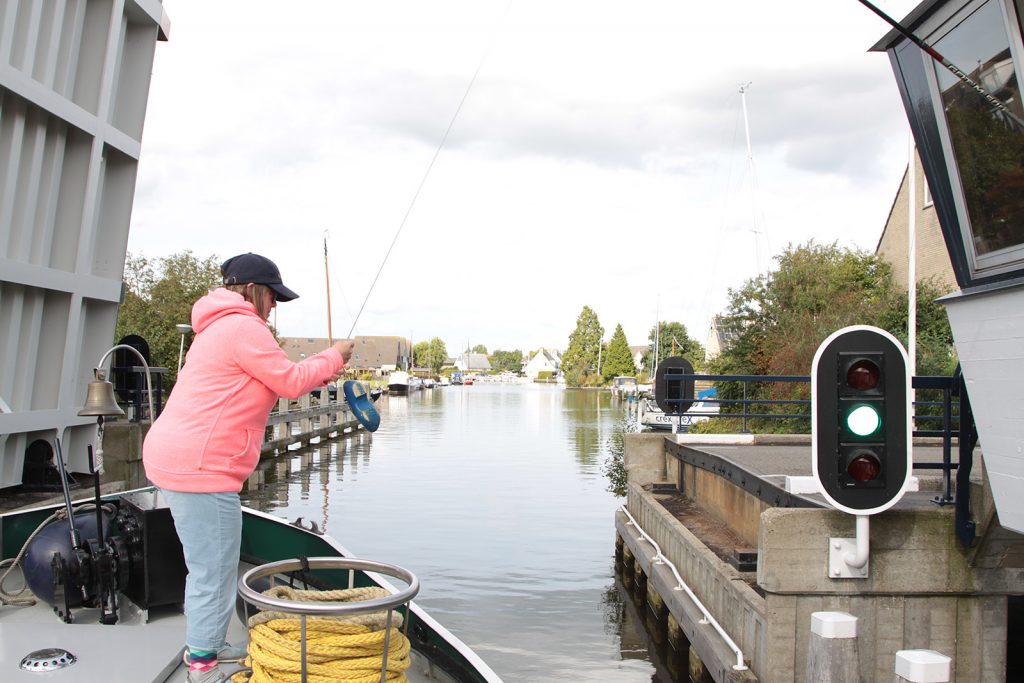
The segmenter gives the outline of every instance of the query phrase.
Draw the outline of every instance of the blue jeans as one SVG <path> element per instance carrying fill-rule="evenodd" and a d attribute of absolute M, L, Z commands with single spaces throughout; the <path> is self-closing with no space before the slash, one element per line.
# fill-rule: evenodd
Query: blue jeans
<path fill-rule="evenodd" d="M 225 644 L 227 632 L 236 601 L 242 518 L 239 493 L 199 493 L 179 492 L 160 489 L 170 508 L 178 536 L 182 543 L 185 562 L 188 570 L 185 593 L 186 643 L 192 649 L 216 651 Z"/>

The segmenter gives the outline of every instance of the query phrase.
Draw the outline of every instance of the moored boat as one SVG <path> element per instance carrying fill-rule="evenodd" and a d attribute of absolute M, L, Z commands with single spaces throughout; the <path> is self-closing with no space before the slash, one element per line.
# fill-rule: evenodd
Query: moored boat
<path fill-rule="evenodd" d="M 641 427 L 670 430 L 677 432 L 688 432 L 692 425 L 709 420 L 714 416 L 719 414 L 719 403 L 714 400 L 717 395 L 716 390 L 712 389 L 701 393 L 698 398 L 688 410 L 681 414 L 666 414 L 656 403 L 654 399 L 646 398 L 640 398 L 638 405 L 638 422 Z"/>
<path fill-rule="evenodd" d="M 389 375 L 388 382 L 388 390 L 389 394 L 405 395 L 409 393 L 411 384 L 409 374 L 404 371 L 396 370 Z"/>
<path fill-rule="evenodd" d="M 612 379 L 610 388 L 614 397 L 618 398 L 635 397 L 638 392 L 638 382 L 636 377 L 632 376 L 618 376 Z"/>

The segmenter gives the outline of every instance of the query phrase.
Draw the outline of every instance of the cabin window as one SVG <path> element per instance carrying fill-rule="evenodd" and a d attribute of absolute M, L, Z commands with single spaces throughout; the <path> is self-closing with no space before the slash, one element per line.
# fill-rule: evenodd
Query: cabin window
<path fill-rule="evenodd" d="M 961 194 L 958 210 L 974 278 L 1024 267 L 1024 115 L 1013 57 L 1020 39 L 1020 31 L 1015 21 L 1008 24 L 1007 18 L 1012 9 L 1001 0 L 988 0 L 973 5 L 944 24 L 931 38 L 934 47 L 987 92 L 989 97 L 971 87 L 937 62 L 931 61 L 939 94 L 940 119 L 945 121 L 947 153 L 955 159 Z"/>

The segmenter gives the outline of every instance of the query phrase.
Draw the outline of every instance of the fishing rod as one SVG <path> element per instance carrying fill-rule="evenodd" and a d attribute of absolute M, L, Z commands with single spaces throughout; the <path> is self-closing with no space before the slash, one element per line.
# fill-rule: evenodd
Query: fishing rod
<path fill-rule="evenodd" d="M 888 15 L 868 0 L 857 0 L 890 25 L 906 38 L 912 42 L 923 51 L 948 70 L 962 82 L 969 86 L 986 100 L 991 105 L 1011 118 L 1019 125 L 1024 127 L 1024 122 L 1018 117 L 1001 101 L 996 98 L 983 87 L 922 39 Z"/>
<path fill-rule="evenodd" d="M 414 207 L 422 189 L 435 163 L 446 143 L 457 119 L 493 46 L 494 41 L 492 33 L 492 39 L 476 68 L 473 75 L 468 84 L 429 163 L 415 191 L 381 264 L 359 309 L 354 319 L 347 338 L 351 338 L 358 321 L 392 251 Z M 506 7 L 506 15 L 511 4 L 511 0 Z"/>

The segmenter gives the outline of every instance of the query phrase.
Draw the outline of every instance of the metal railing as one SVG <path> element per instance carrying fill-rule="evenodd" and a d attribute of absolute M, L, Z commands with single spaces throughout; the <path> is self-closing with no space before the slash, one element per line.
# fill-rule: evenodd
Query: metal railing
<path fill-rule="evenodd" d="M 914 469 L 942 471 L 942 492 L 932 500 L 939 505 L 956 504 L 956 530 L 958 537 L 965 546 L 969 546 L 974 539 L 975 525 L 969 518 L 969 479 L 973 463 L 973 451 L 978 439 L 965 383 L 958 367 L 953 376 L 913 376 L 910 384 L 914 390 L 941 392 L 941 400 L 914 401 L 912 415 L 914 425 L 920 427 L 912 430 L 913 437 L 936 437 L 941 439 L 942 451 L 942 462 L 914 462 Z M 663 380 L 681 383 L 701 381 L 720 382 L 742 382 L 742 399 L 709 398 L 700 399 L 705 403 L 728 407 L 741 406 L 741 412 L 702 413 L 701 417 L 742 419 L 741 433 L 749 433 L 747 419 L 810 419 L 811 399 L 792 399 L 750 398 L 749 384 L 810 382 L 810 376 L 800 376 L 681 374 L 666 373 Z M 806 412 L 766 412 L 762 410 L 752 411 L 751 406 L 806 406 Z M 691 399 L 673 398 L 664 400 L 668 405 L 694 403 Z M 957 463 L 952 460 L 953 438 L 957 438 L 958 452 Z M 956 486 L 954 492 L 952 472 L 956 469 Z M 676 417 L 684 413 L 665 413 L 670 417 Z M 922 422 L 928 424 L 930 428 L 923 428 Z M 940 414 L 930 414 L 937 409 Z"/>
<path fill-rule="evenodd" d="M 742 651 L 695 594 L 689 586 L 683 579 L 675 566 L 662 552 L 657 542 L 648 534 L 640 526 L 624 505 L 619 508 L 629 519 L 631 525 L 635 528 L 642 538 L 652 545 L 655 550 L 655 561 L 667 565 L 677 581 L 676 590 L 684 591 L 701 613 L 703 618 L 700 623 L 710 624 L 736 656 L 736 663 L 732 668 L 738 671 L 747 670 Z"/>

